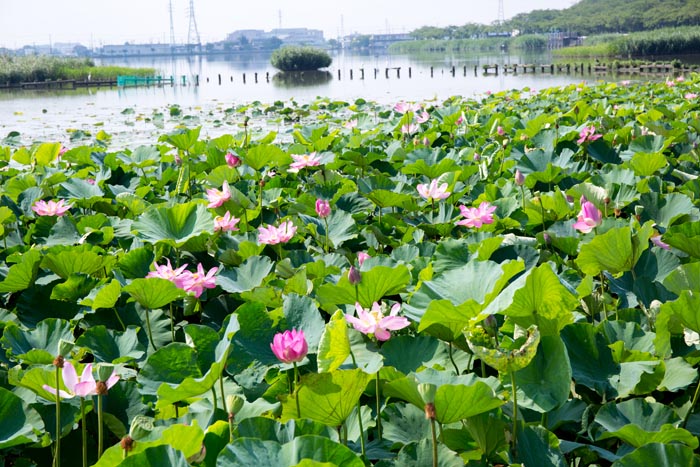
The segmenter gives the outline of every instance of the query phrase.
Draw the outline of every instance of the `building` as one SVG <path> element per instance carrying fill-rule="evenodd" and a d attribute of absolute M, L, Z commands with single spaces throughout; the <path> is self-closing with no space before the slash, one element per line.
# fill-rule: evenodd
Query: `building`
<path fill-rule="evenodd" d="M 268 48 L 277 41 L 281 41 L 281 45 L 299 45 L 322 46 L 326 45 L 322 30 L 303 28 L 278 28 L 267 31 L 256 29 L 247 29 L 235 31 L 227 35 L 226 42 L 231 43 L 238 48 L 263 49 Z"/>

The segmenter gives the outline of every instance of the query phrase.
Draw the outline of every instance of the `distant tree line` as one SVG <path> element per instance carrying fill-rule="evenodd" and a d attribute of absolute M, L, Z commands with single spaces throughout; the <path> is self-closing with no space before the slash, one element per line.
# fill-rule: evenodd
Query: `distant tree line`
<path fill-rule="evenodd" d="M 656 29 L 700 24 L 700 0 L 582 0 L 571 7 L 561 10 L 538 10 L 517 15 L 503 24 L 486 25 L 473 23 L 468 23 L 461 26 L 453 26 L 441 27 L 425 26 L 415 30 L 410 34 L 417 39 L 463 39 L 487 37 L 508 31 L 518 30 L 521 34 L 537 34 L 553 32 L 563 32 L 578 36 L 611 33 L 626 33 Z"/>

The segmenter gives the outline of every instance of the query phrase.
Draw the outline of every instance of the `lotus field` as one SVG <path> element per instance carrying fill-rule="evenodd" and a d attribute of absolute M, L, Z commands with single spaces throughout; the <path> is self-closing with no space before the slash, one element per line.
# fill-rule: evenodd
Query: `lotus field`
<path fill-rule="evenodd" d="M 20 146 L 12 133 L 0 146 L 2 264 L 0 268 L 0 460 L 12 466 L 354 466 L 699 466 L 700 262 L 700 76 L 654 83 L 582 84 L 559 89 L 513 91 L 430 103 L 313 102 L 240 105 L 230 110 L 239 122 L 230 135 L 201 137 L 201 127 L 183 127 L 146 145 L 113 150 L 105 133 L 84 145 L 56 142 Z M 291 121 L 283 132 L 255 132 L 251 126 L 276 119 Z"/>

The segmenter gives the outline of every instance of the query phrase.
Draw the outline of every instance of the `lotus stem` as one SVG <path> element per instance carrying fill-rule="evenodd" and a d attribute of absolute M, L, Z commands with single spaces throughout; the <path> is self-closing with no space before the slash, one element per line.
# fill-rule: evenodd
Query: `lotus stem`
<path fill-rule="evenodd" d="M 114 308 L 114 311 L 117 319 L 121 325 L 123 331 L 126 331 L 126 327 L 119 314 L 116 308 Z"/>
<path fill-rule="evenodd" d="M 328 223 L 327 218 L 324 218 L 325 228 L 325 232 L 324 251 L 326 253 L 328 253 L 328 246 L 329 238 Z"/>
<path fill-rule="evenodd" d="M 521 192 L 521 204 L 523 211 L 525 207 L 525 201 L 524 188 L 521 184 L 520 188 Z"/>
<path fill-rule="evenodd" d="M 151 326 L 150 322 L 149 311 L 151 310 L 146 310 L 145 313 L 146 319 L 147 329 L 149 340 L 150 343 L 154 350 L 155 352 L 156 348 L 156 347 L 153 339 Z"/>
<path fill-rule="evenodd" d="M 223 375 L 223 369 L 219 379 L 221 396 L 222 398 L 222 408 L 223 406 L 225 411 L 226 409 L 226 398 L 224 390 Z"/>
<path fill-rule="evenodd" d="M 375 383 L 376 381 L 375 393 L 376 391 L 376 409 L 377 411 L 376 422 L 378 439 L 381 441 L 382 439 L 381 413 L 381 402 L 380 383 L 379 370 L 376 374 Z"/>
<path fill-rule="evenodd" d="M 357 407 L 358 415 L 358 421 L 360 433 L 361 454 L 364 459 L 366 456 L 366 451 L 364 435 L 364 431 L 363 427 L 361 410 L 362 406 L 360 400 L 358 399 Z"/>
<path fill-rule="evenodd" d="M 103 451 L 103 402 L 102 400 L 103 396 L 98 394 L 97 396 L 98 414 L 98 456 L 97 454 L 98 461 L 101 456 Z"/>
<path fill-rule="evenodd" d="M 61 427 L 61 417 L 60 402 L 61 400 L 59 392 L 60 388 L 60 365 L 55 365 L 56 399 L 56 434 L 54 458 L 54 467 L 60 467 L 60 459 L 61 451 L 60 447 Z M 56 360 L 62 360 L 62 357 L 58 356 Z"/>
<path fill-rule="evenodd" d="M 293 391 L 295 399 L 297 412 L 297 418 L 301 418 L 300 408 L 300 404 L 298 396 L 298 385 L 297 387 L 298 379 L 298 368 L 296 362 L 293 362 L 294 380 L 294 386 L 293 386 L 291 382 L 290 383 L 290 391 L 292 391 L 292 387 L 295 387 Z"/>
<path fill-rule="evenodd" d="M 218 408 L 217 397 L 216 393 L 215 388 L 213 385 L 211 389 L 212 394 L 214 407 L 213 409 L 215 414 Z"/>
<path fill-rule="evenodd" d="M 170 318 L 171 322 L 170 321 L 171 334 L 172 342 L 176 342 L 175 341 L 174 319 L 173 308 L 172 301 L 169 305 Z"/>
<path fill-rule="evenodd" d="M 82 396 L 80 399 L 81 419 L 81 424 L 82 446 L 82 463 L 83 467 L 88 467 L 87 456 L 87 434 L 85 416 L 85 400 Z"/>
<path fill-rule="evenodd" d="M 434 467 L 438 467 L 438 453 L 437 438 L 435 424 L 436 423 L 434 418 L 431 418 L 430 421 L 432 440 L 432 455 L 433 453 L 432 466 Z"/>
<path fill-rule="evenodd" d="M 513 405 L 513 417 L 512 415 L 513 425 L 512 433 L 513 439 L 513 450 L 514 456 L 517 456 L 517 426 L 518 428 L 517 419 L 517 413 L 518 409 L 517 404 L 517 398 L 516 379 L 514 371 L 510 371 L 511 381 L 511 389 Z"/>
<path fill-rule="evenodd" d="M 453 357 L 453 345 L 451 342 L 448 344 L 448 348 L 449 358 L 455 370 L 456 374 L 456 375 L 460 375 L 460 372 L 458 367 Z"/>
<path fill-rule="evenodd" d="M 697 401 L 700 394 L 700 381 L 697 386 L 692 400 L 691 405 L 686 414 L 683 420 L 681 427 L 685 428 L 688 421 L 690 415 Z"/>

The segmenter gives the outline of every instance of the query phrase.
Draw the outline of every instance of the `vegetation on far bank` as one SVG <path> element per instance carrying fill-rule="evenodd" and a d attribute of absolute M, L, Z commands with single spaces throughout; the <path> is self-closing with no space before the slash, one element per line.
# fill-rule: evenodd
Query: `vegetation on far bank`
<path fill-rule="evenodd" d="M 546 36 L 540 35 L 524 35 L 516 37 L 490 37 L 475 39 L 453 39 L 433 40 L 427 39 L 394 43 L 389 47 L 389 51 L 393 53 L 440 52 L 490 51 L 504 49 L 535 50 L 545 49 L 547 46 L 547 40 Z"/>
<path fill-rule="evenodd" d="M 71 58 L 44 56 L 20 56 L 0 55 L 0 83 L 4 84 L 8 83 L 13 84 L 36 81 L 69 79 L 84 80 L 89 78 L 93 80 L 114 79 L 119 75 L 153 76 L 156 71 L 152 68 L 136 68 L 113 66 L 96 66 L 93 60 L 86 58 Z"/>
<path fill-rule="evenodd" d="M 282 71 L 303 71 L 316 70 L 327 67 L 332 63 L 332 59 L 328 53 L 324 50 L 312 47 L 288 46 L 275 50 L 271 57 L 271 65 L 276 68 Z"/>
<path fill-rule="evenodd" d="M 682 28 L 667 28 L 624 35 L 616 34 L 599 35 L 586 38 L 582 46 L 565 48 L 554 51 L 554 55 L 573 57 L 624 56 L 622 57 L 684 54 L 693 53 L 700 50 L 700 27 L 684 27 Z"/>

